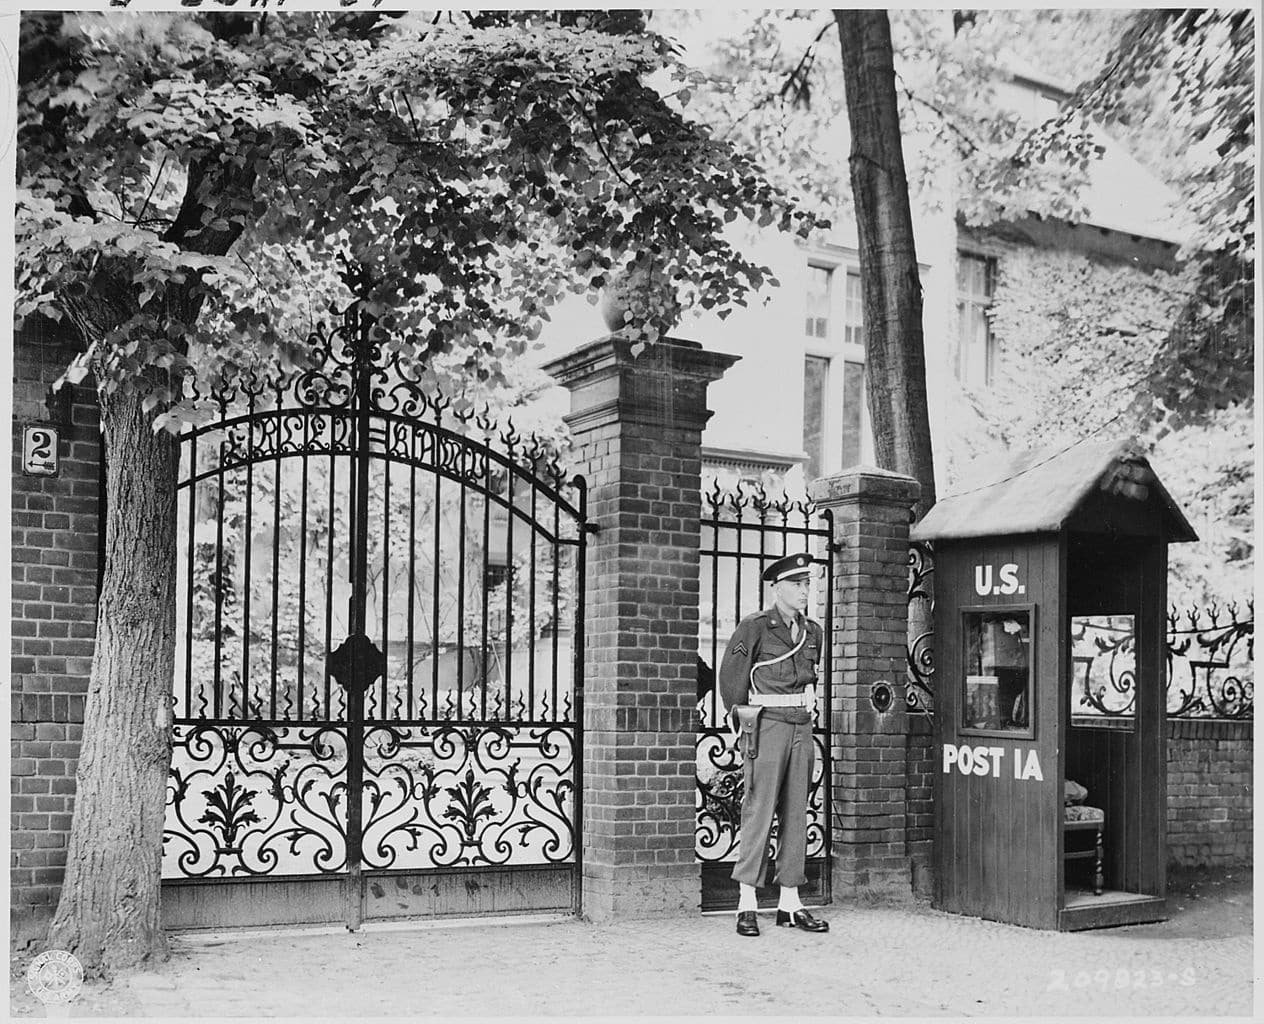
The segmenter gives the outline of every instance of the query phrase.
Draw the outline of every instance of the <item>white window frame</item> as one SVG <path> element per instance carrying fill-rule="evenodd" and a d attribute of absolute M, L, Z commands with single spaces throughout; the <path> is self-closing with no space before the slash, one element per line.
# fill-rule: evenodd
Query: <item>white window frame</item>
<path fill-rule="evenodd" d="M 950 365 L 954 378 L 965 387 L 981 391 L 990 391 L 997 376 L 1000 360 L 1000 343 L 992 328 L 990 311 L 995 300 L 995 290 L 1000 271 L 1000 255 L 982 248 L 958 246 L 955 256 L 952 279 L 955 316 L 952 360 Z M 963 259 L 981 261 L 991 265 L 993 291 L 984 310 L 987 334 L 983 349 L 984 369 L 982 380 L 971 380 L 969 368 L 964 376 L 959 371 L 963 342 L 961 335 L 960 307 L 962 302 L 962 295 L 958 282 L 960 274 L 960 264 Z"/>
<path fill-rule="evenodd" d="M 821 464 L 823 476 L 841 470 L 844 363 L 851 362 L 866 366 L 864 341 L 845 342 L 846 278 L 848 274 L 859 275 L 858 252 L 840 249 L 827 252 L 816 250 L 806 253 L 805 266 L 830 271 L 829 330 L 825 338 L 817 338 L 806 334 L 806 315 L 799 319 L 804 323 L 802 372 L 808 355 L 830 360 L 826 372 L 825 405 L 823 417 Z M 860 462 L 873 463 L 872 433 L 865 389 L 863 385 L 860 415 Z M 806 308 L 806 287 L 803 293 Z"/>

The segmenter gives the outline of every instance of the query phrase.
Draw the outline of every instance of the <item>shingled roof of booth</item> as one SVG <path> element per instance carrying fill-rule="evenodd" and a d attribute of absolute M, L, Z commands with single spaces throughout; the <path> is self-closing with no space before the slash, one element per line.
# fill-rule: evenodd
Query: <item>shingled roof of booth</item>
<path fill-rule="evenodd" d="M 1197 534 L 1151 467 L 1134 438 L 1101 439 L 1087 439 L 1068 448 L 1025 451 L 999 461 L 993 458 L 969 468 L 962 479 L 976 481 L 975 485 L 939 499 L 923 519 L 911 529 L 911 539 L 922 541 L 1033 533 L 1058 532 L 1095 490 L 1101 490 L 1127 500 L 1144 501 L 1158 500 L 1164 513 L 1167 541 L 1197 541 Z"/>

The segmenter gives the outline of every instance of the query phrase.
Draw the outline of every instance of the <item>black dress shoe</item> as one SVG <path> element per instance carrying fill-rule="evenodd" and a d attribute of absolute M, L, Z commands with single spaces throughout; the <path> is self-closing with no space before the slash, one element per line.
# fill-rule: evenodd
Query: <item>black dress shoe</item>
<path fill-rule="evenodd" d="M 760 934 L 755 911 L 744 911 L 737 914 L 736 930 L 738 935 L 756 937 Z"/>
<path fill-rule="evenodd" d="M 805 909 L 790 912 L 779 909 L 776 914 L 776 926 L 781 927 L 788 927 L 797 928 L 811 932 L 823 933 L 829 930 L 828 922 L 817 919 Z"/>

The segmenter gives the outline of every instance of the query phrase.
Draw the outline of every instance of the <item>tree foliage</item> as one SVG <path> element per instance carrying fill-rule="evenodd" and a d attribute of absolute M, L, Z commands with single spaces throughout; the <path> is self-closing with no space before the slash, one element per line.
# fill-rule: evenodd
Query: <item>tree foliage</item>
<path fill-rule="evenodd" d="M 1066 444 L 1108 427 L 1120 433 L 1142 431 L 1147 427 L 1130 409 L 1191 290 L 1190 272 L 1145 270 L 1062 251 L 1015 246 L 1000 262 L 991 314 L 991 327 L 1004 350 L 1004 359 L 998 359 L 986 406 L 990 432 L 1009 446 L 1020 448 Z"/>
<path fill-rule="evenodd" d="M 351 261 L 365 299 L 392 344 L 424 364 L 439 352 L 463 351 L 468 373 L 490 377 L 537 332 L 551 302 L 567 291 L 598 289 L 620 268 L 655 265 L 687 300 L 709 308 L 728 308 L 765 280 L 767 271 L 743 258 L 724 238 L 724 224 L 738 217 L 806 231 L 813 223 L 762 177 L 754 163 L 682 113 L 694 75 L 639 20 L 523 15 L 487 18 L 310 14 L 265 16 L 37 15 L 23 20 L 17 219 L 19 312 L 69 317 L 87 341 L 83 363 L 104 391 L 139 384 L 143 367 L 167 370 L 166 380 L 148 379 L 149 407 L 174 405 L 168 427 L 188 414 L 173 383 L 190 368 L 211 379 L 229 377 L 243 366 L 301 361 L 306 331 L 330 302 L 348 298 L 338 261 Z M 650 301 L 633 315 L 645 341 L 654 339 L 664 323 Z M 653 74 L 679 86 L 670 103 L 646 81 Z"/>
<path fill-rule="evenodd" d="M 892 11 L 897 89 L 910 187 L 915 206 L 950 208 L 966 224 L 980 227 L 1035 215 L 1075 222 L 1085 217 L 1084 186 L 1110 131 L 1178 191 L 1192 233 L 1181 261 L 1196 270 L 1185 305 L 1174 311 L 1164 344 L 1155 348 L 1148 373 L 1135 380 L 1134 418 L 1170 430 L 1251 396 L 1252 389 L 1254 214 L 1254 15 L 1250 10 L 969 11 L 954 19 L 942 11 Z M 699 51 L 709 54 L 707 108 L 725 133 L 768 154 L 773 175 L 807 195 L 834 218 L 851 216 L 849 184 L 843 172 L 845 94 L 826 12 L 767 12 L 751 16 Z M 997 90 L 1016 68 L 1069 82 L 1073 94 L 1051 115 L 1009 110 Z"/>
<path fill-rule="evenodd" d="M 1173 546 L 1170 552 L 1169 587 L 1172 602 L 1182 606 L 1241 601 L 1249 592 L 1253 547 L 1250 528 L 1254 454 L 1251 436 L 1252 403 L 1237 403 L 1208 413 L 1174 430 L 1148 416 L 1136 397 L 1145 393 L 1157 359 L 1168 349 L 1171 325 L 1182 317 L 1198 284 L 1196 267 L 1148 271 L 1062 252 L 1018 249 L 1004 258 L 997 282 L 992 325 L 1005 350 L 986 400 L 976 408 L 988 435 L 1007 448 L 1065 448 L 1087 435 L 1138 434 L 1153 448 L 1154 467 L 1199 534 L 1198 542 Z"/>
<path fill-rule="evenodd" d="M 430 390 L 447 379 L 495 386 L 564 293 L 597 290 L 621 272 L 667 286 L 634 292 L 624 319 L 638 345 L 657 340 L 681 300 L 723 312 L 743 303 L 769 272 L 733 248 L 728 226 L 739 218 L 806 234 L 818 223 L 764 177 L 753 161 L 685 112 L 696 77 L 637 12 L 390 14 L 32 14 L 21 25 L 16 231 L 18 313 L 69 321 L 84 349 L 66 378 L 93 376 L 100 400 L 109 512 L 95 651 L 84 723 L 84 748 L 64 886 L 50 936 L 94 973 L 164 954 L 158 887 L 174 667 L 175 447 L 170 431 L 214 416 L 211 389 L 305 365 L 318 320 L 355 299 L 373 326 L 373 342 Z"/>
<path fill-rule="evenodd" d="M 1239 601 L 1251 591 L 1254 375 L 1255 56 L 1253 12 L 1246 10 L 1148 10 L 1127 12 L 1095 74 L 1087 74 L 1065 106 L 1099 122 L 1122 139 L 1179 193 L 1191 231 L 1175 273 L 1143 273 L 1122 267 L 1047 265 L 1055 257 L 1007 263 L 999 286 L 994 324 L 999 334 L 1039 370 L 1029 378 L 1047 397 L 1032 397 L 1032 384 L 1010 388 L 1005 405 L 1013 411 L 1036 406 L 1057 410 L 1036 433 L 1059 433 L 1070 439 L 1106 425 L 1146 435 L 1155 445 L 1155 460 L 1169 488 L 1182 502 L 1201 540 L 1171 550 L 1170 597 L 1179 605 Z"/>
<path fill-rule="evenodd" d="M 1040 124 L 997 102 L 997 87 L 1008 74 L 1006 63 L 1014 31 L 1006 22 L 981 15 L 969 31 L 956 32 L 947 11 L 895 10 L 890 12 L 900 118 L 912 201 L 926 209 L 953 205 L 970 224 L 1033 213 L 1070 218 L 1082 213 L 1078 195 L 1098 146 L 1081 120 L 1069 121 L 1056 159 L 1036 158 Z M 723 135 L 765 155 L 769 174 L 832 218 L 854 216 L 844 159 L 847 151 L 846 101 L 840 54 L 832 20 L 828 11 L 762 11 L 735 20 L 732 32 L 697 44 L 697 60 L 705 70 L 707 89 L 697 97 Z M 697 20 L 679 12 L 663 17 L 666 30 L 689 35 Z"/>
<path fill-rule="evenodd" d="M 897 89 L 912 199 L 922 208 L 950 204 L 961 222 L 983 228 L 1036 215 L 1075 222 L 1084 216 L 1083 188 L 1106 131 L 1123 142 L 1179 194 L 1193 232 L 1175 268 L 1150 271 L 1070 253 L 1006 246 L 990 317 L 1002 351 L 994 387 L 987 393 L 964 392 L 946 425 L 951 434 L 973 419 L 976 438 L 936 435 L 940 457 L 951 466 L 956 448 L 1069 444 L 1095 430 L 1139 433 L 1158 445 L 1158 464 L 1205 539 L 1173 553 L 1173 592 L 1195 600 L 1240 598 L 1252 548 L 1240 514 L 1250 485 L 1253 453 L 1245 432 L 1253 405 L 1254 15 L 1246 10 L 1071 10 L 981 11 L 962 12 L 892 11 Z M 707 108 L 726 133 L 768 154 L 777 179 L 802 191 L 834 218 L 854 216 L 844 168 L 846 95 L 826 12 L 763 12 L 736 23 L 718 40 L 695 46 L 708 69 Z M 1049 116 L 1009 111 L 999 100 L 998 85 L 1016 70 L 1066 83 L 1071 96 Z"/>
<path fill-rule="evenodd" d="M 1181 256 L 1195 274 L 1189 299 L 1174 317 L 1163 345 L 1154 352 L 1149 373 L 1137 389 L 1136 412 L 1167 430 L 1201 422 L 1216 411 L 1253 398 L 1255 210 L 1255 15 L 1251 10 L 1177 9 L 1133 11 L 1099 72 L 1080 85 L 1064 107 L 1095 119 L 1134 142 L 1179 192 L 1191 233 Z M 1049 145 L 1059 144 L 1054 132 Z"/>

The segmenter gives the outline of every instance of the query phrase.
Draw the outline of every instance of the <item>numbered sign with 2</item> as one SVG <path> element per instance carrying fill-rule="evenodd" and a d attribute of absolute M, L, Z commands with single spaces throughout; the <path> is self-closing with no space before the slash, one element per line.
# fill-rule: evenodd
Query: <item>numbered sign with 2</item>
<path fill-rule="evenodd" d="M 43 424 L 27 425 L 24 431 L 23 462 L 23 472 L 28 475 L 41 476 L 56 476 L 59 468 L 58 449 L 58 433 L 56 428 Z"/>

